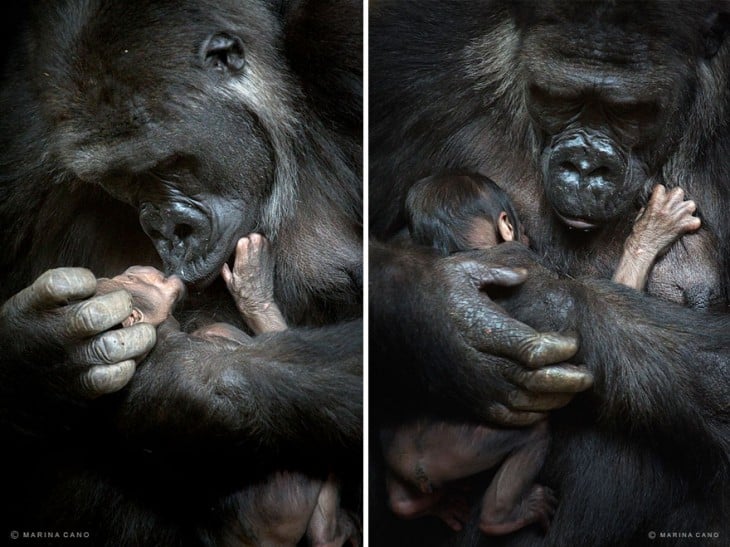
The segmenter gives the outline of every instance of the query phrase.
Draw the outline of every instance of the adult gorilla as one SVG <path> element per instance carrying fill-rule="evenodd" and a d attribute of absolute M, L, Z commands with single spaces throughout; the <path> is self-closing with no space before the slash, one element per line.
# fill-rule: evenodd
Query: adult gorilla
<path fill-rule="evenodd" d="M 511 426 L 533 423 L 550 411 L 552 447 L 538 482 L 556 490 L 560 505 L 546 536 L 534 527 L 500 538 L 489 538 L 490 545 L 640 545 L 665 532 L 701 534 L 707 544 L 727 536 L 730 373 L 730 319 L 727 315 L 730 183 L 730 45 L 727 40 L 730 5 L 726 2 L 408 2 L 379 2 L 371 16 L 371 230 L 383 241 L 403 227 L 402 203 L 411 181 L 445 170 L 480 172 L 501 183 L 515 201 L 536 255 L 556 274 L 543 269 L 514 245 L 439 259 L 428 253 L 376 243 L 371 252 L 371 392 L 382 404 L 374 419 L 376 428 L 425 415 Z M 652 274 L 647 296 L 608 282 L 637 213 L 656 183 L 682 187 L 698 205 L 704 228 L 673 247 Z M 436 544 L 448 538 L 448 532 L 424 520 L 403 523 L 386 514 L 382 482 L 377 480 L 371 515 L 386 533 L 373 538 L 379 545 L 422 534 L 423 544 Z M 696 312 L 656 297 L 660 295 L 692 304 L 691 292 L 665 291 L 690 285 L 720 301 L 720 312 Z M 574 357 L 570 339 L 539 334 L 504 317 L 506 312 L 538 329 L 577 333 L 580 348 Z M 454 540 L 463 544 L 488 543 L 473 525 Z M 707 261 L 720 276 L 704 279 L 699 268 Z M 565 359 L 586 364 L 589 371 L 562 363 Z M 485 336 L 507 329 L 507 337 Z"/>
<path fill-rule="evenodd" d="M 343 495 L 350 508 L 359 506 L 361 427 L 361 95 L 361 7 L 358 2 L 176 1 L 93 1 L 37 2 L 6 61 L 7 74 L 2 93 L 0 201 L 2 300 L 7 299 L 0 313 L 3 436 L 9 459 L 4 491 L 7 531 L 88 532 L 92 544 L 192 544 L 213 536 L 226 496 L 259 481 L 273 470 L 293 470 L 324 478 L 329 471 L 346 478 Z M 191 337 L 167 324 L 157 332 L 147 324 L 115 328 L 131 309 L 125 291 L 95 297 L 96 276 L 112 276 L 132 264 L 151 264 L 182 277 L 190 291 L 178 318 L 185 331 L 216 320 L 244 326 L 218 274 L 240 237 L 255 230 L 270 238 L 276 256 L 275 295 L 290 325 L 305 327 L 257 337 L 236 350 Z"/>

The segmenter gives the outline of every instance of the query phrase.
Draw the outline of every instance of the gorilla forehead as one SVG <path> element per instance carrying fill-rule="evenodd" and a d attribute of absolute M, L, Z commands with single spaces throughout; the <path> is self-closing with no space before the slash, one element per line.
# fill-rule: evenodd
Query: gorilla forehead
<path fill-rule="evenodd" d="M 567 0 L 555 0 L 546 2 L 510 3 L 516 25 L 526 34 L 540 33 L 540 47 L 542 55 L 587 60 L 600 64 L 622 65 L 630 69 L 645 70 L 651 66 L 658 71 L 695 58 L 704 53 L 715 13 L 719 11 L 719 3 L 710 1 L 674 2 L 648 0 L 640 4 L 641 17 L 637 17 L 637 2 L 630 0 L 575 2 Z"/>
<path fill-rule="evenodd" d="M 217 139 L 238 139 L 227 148 L 238 151 L 246 133 L 260 133 L 255 115 L 240 113 L 246 107 L 240 96 L 225 98 L 226 76 L 203 65 L 200 54 L 202 45 L 213 32 L 226 31 L 242 38 L 247 63 L 265 66 L 272 80 L 285 70 L 280 61 L 280 22 L 266 2 L 156 2 L 134 1 L 122 3 L 94 0 L 87 2 L 64 2 L 41 14 L 39 24 L 31 35 L 34 59 L 44 59 L 36 71 L 44 76 L 39 109 L 56 129 L 54 137 L 59 152 L 71 169 L 90 181 L 104 169 L 147 170 L 162 158 L 180 152 L 179 147 L 198 147 L 191 139 L 197 132 L 189 128 L 204 117 L 208 126 L 217 130 Z M 226 119 L 231 117 L 230 105 L 235 103 L 238 131 L 230 131 Z M 241 131 L 247 124 L 251 131 Z"/>

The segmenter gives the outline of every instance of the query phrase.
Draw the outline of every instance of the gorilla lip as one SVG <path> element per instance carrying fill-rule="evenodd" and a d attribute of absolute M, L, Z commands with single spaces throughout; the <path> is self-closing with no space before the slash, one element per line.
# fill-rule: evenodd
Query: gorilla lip
<path fill-rule="evenodd" d="M 598 228 L 598 224 L 589 222 L 581 218 L 577 218 L 567 217 L 561 214 L 556 211 L 556 214 L 564 224 L 566 224 L 568 227 L 583 230 L 593 230 Z"/>

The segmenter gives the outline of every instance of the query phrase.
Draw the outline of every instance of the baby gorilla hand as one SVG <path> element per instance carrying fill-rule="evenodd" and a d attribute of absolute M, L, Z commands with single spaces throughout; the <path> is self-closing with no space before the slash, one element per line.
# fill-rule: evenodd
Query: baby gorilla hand
<path fill-rule="evenodd" d="M 631 235 L 626 242 L 626 249 L 634 255 L 646 255 L 654 258 L 665 253 L 674 242 L 685 233 L 696 231 L 701 225 L 700 218 L 693 216 L 697 206 L 693 200 L 684 200 L 684 191 L 677 186 L 668 191 L 663 185 L 656 185 L 653 190 L 651 197 L 645 209 L 636 221 Z"/>
<path fill-rule="evenodd" d="M 3 351 L 9 359 L 28 363 L 45 362 L 56 377 L 53 384 L 89 398 L 119 390 L 129 382 L 136 368 L 135 360 L 146 354 L 155 345 L 156 331 L 151 325 L 141 324 L 127 328 L 110 330 L 121 323 L 132 311 L 131 297 L 126 291 L 120 290 L 96 296 L 97 280 L 90 271 L 82 268 L 60 268 L 45 272 L 31 285 L 9 299 L 0 310 L 0 329 Z"/>
<path fill-rule="evenodd" d="M 663 254 L 684 234 L 699 229 L 701 220 L 693 215 L 697 207 L 692 200 L 684 200 L 684 191 L 680 188 L 674 188 L 668 192 L 664 186 L 658 185 L 654 187 L 652 195 L 645 209 L 641 212 L 634 225 L 631 235 L 627 238 L 622 255 L 613 277 L 614 281 L 641 291 L 645 289 L 648 278 L 657 258 Z"/>
<path fill-rule="evenodd" d="M 239 310 L 249 326 L 256 333 L 286 330 L 287 326 L 274 300 L 274 272 L 275 262 L 269 241 L 263 236 L 259 234 L 253 234 L 240 239 L 237 244 L 233 271 L 225 263 L 222 269 L 221 275 L 234 299 Z"/>

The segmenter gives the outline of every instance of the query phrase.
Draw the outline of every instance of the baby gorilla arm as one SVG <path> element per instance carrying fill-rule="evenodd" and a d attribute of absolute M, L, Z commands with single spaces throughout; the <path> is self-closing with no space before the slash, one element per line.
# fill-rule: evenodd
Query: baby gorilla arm
<path fill-rule="evenodd" d="M 286 330 L 287 326 L 282 314 L 274 299 L 273 293 L 274 281 L 274 257 L 267 239 L 259 234 L 253 234 L 240 239 L 237 244 L 233 271 L 225 263 L 222 269 L 221 275 L 234 299 L 239 310 L 249 326 L 256 334 Z"/>
<path fill-rule="evenodd" d="M 663 185 L 656 185 L 646 208 L 639 216 L 633 228 L 632 234 L 626 240 L 623 253 L 613 278 L 617 282 L 641 291 L 645 288 L 650 273 L 657 258 L 667 251 L 671 245 L 684 234 L 698 230 L 702 221 L 693 215 L 697 207 L 692 200 L 684 200 L 684 191 L 677 187 L 668 191 Z"/>

